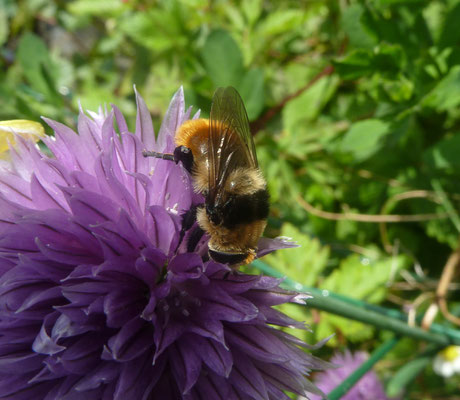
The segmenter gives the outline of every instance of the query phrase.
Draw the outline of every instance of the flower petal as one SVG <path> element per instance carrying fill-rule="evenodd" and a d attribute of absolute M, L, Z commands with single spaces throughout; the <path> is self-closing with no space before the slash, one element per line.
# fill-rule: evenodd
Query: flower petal
<path fill-rule="evenodd" d="M 137 109 L 136 129 L 135 132 L 136 136 L 140 138 L 141 141 L 147 150 L 151 150 L 156 149 L 155 144 L 155 136 L 151 117 L 147 107 L 144 101 L 137 91 L 135 86 L 134 88 L 136 97 Z"/>

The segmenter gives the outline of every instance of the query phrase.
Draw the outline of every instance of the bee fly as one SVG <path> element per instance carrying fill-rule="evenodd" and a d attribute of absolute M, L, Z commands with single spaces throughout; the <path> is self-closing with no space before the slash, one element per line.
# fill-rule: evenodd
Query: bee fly
<path fill-rule="evenodd" d="M 178 129 L 175 136 L 176 147 L 173 154 L 165 154 L 148 151 L 143 152 L 144 156 L 151 156 L 182 163 L 192 177 L 194 190 L 204 196 L 205 200 L 204 204 L 197 207 L 195 217 L 200 228 L 209 235 L 209 256 L 215 261 L 235 266 L 247 264 L 253 261 L 256 255 L 257 243 L 265 228 L 269 210 L 269 195 L 266 182 L 258 166 L 254 142 L 250 131 L 248 117 L 241 97 L 233 87 L 217 89 L 213 97 L 210 118 L 185 121 Z M 189 216 L 186 224 L 191 226 L 192 222 Z"/>

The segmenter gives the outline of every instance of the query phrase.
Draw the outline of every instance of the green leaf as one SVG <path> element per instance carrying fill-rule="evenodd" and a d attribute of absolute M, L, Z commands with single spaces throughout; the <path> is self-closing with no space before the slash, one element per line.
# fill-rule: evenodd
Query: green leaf
<path fill-rule="evenodd" d="M 403 76 L 396 80 L 383 80 L 383 87 L 386 92 L 392 101 L 397 102 L 403 102 L 407 101 L 412 97 L 414 90 L 414 83 L 410 80 Z"/>
<path fill-rule="evenodd" d="M 403 48 L 399 45 L 395 45 L 383 44 L 375 48 L 373 62 L 374 68 L 383 74 L 387 76 L 389 75 L 394 76 L 398 74 L 404 67 L 406 63 L 406 57 Z"/>
<path fill-rule="evenodd" d="M 37 36 L 31 33 L 26 33 L 21 37 L 18 48 L 17 55 L 18 60 L 22 68 L 24 74 L 32 88 L 46 97 L 49 102 L 56 103 L 60 101 L 60 97 L 56 91 L 57 69 L 52 63 L 45 43 Z"/>
<path fill-rule="evenodd" d="M 262 0 L 245 0 L 241 5 L 242 10 L 246 18 L 250 25 L 253 25 L 259 17 L 262 11 Z"/>
<path fill-rule="evenodd" d="M 287 223 L 282 226 L 281 235 L 291 238 L 301 246 L 298 248 L 288 249 L 268 255 L 264 258 L 264 261 L 281 271 L 289 277 L 306 286 L 312 286 L 317 282 L 319 275 L 327 265 L 330 251 L 328 247 L 323 247 L 318 240 L 302 233 L 292 225 Z"/>
<path fill-rule="evenodd" d="M 424 160 L 431 168 L 442 169 L 453 169 L 458 170 L 460 167 L 460 133 L 457 133 L 438 142 L 433 146 L 425 151 L 423 155 Z"/>
<path fill-rule="evenodd" d="M 292 9 L 286 10 L 277 10 L 271 13 L 258 25 L 257 34 L 263 36 L 268 36 L 280 34 L 290 30 L 294 30 L 304 19 L 304 14 L 298 10 Z"/>
<path fill-rule="evenodd" d="M 341 17 L 341 26 L 347 35 L 351 46 L 357 48 L 372 49 L 378 42 L 377 35 L 369 29 L 366 25 L 362 24 L 361 19 L 365 10 L 361 4 L 352 4 L 345 9 Z"/>
<path fill-rule="evenodd" d="M 240 81 L 243 74 L 243 64 L 241 52 L 237 44 L 229 33 L 224 30 L 215 30 L 208 36 L 201 52 L 201 56 L 203 60 L 206 71 L 215 86 L 226 86 L 230 85 L 238 87 Z"/>
<path fill-rule="evenodd" d="M 426 97 L 422 103 L 422 105 L 432 107 L 439 111 L 447 111 L 460 105 L 460 66 L 458 65 L 450 69 L 449 73 L 440 81 Z"/>
<path fill-rule="evenodd" d="M 117 0 L 100 0 L 96 1 L 92 0 L 74 0 L 67 5 L 67 8 L 70 13 L 77 15 L 101 16 L 105 18 L 109 16 L 114 16 L 118 15 L 129 8 L 125 2 Z"/>
<path fill-rule="evenodd" d="M 332 326 L 332 331 L 336 334 L 339 330 L 351 343 L 358 343 L 358 342 L 370 339 L 372 336 L 374 331 L 374 327 L 370 326 L 358 321 L 354 321 L 346 318 L 331 314 L 324 315 L 323 312 L 324 318 L 328 324 Z M 337 342 L 332 341 L 329 345 L 333 344 L 337 345 Z"/>
<path fill-rule="evenodd" d="M 340 149 L 345 152 L 351 153 L 356 161 L 359 162 L 366 160 L 378 151 L 382 145 L 382 140 L 389 132 L 389 124 L 379 119 L 368 119 L 368 120 L 356 122 L 351 127 L 345 134 L 342 140 Z"/>
<path fill-rule="evenodd" d="M 373 56 L 372 52 L 362 49 L 358 49 L 360 50 L 355 50 L 342 59 L 340 60 L 333 61 L 334 66 L 336 71 L 340 76 L 342 78 L 346 80 L 351 80 L 370 75 L 375 70 L 373 64 Z"/>
<path fill-rule="evenodd" d="M 334 65 L 338 74 L 345 80 L 355 79 L 371 75 L 372 73 L 379 72 L 383 75 L 394 78 L 398 76 L 406 64 L 406 57 L 403 49 L 399 44 L 393 45 L 383 43 L 371 50 L 361 49 L 355 50 L 350 53 L 343 59 L 334 61 Z"/>
<path fill-rule="evenodd" d="M 287 103 L 282 112 L 283 122 L 286 130 L 293 136 L 300 133 L 305 134 L 304 128 L 307 122 L 314 120 L 321 112 L 322 109 L 327 102 L 334 94 L 339 84 L 337 77 L 326 76 L 322 78 L 307 90 L 297 97 Z"/>
<path fill-rule="evenodd" d="M 120 22 L 119 29 L 139 44 L 156 52 L 162 52 L 171 49 L 179 49 L 185 47 L 187 43 L 187 38 L 181 34 L 181 26 L 174 13 L 169 12 L 159 9 L 152 9 L 144 13 L 137 13 L 125 16 Z"/>
<path fill-rule="evenodd" d="M 460 19 L 460 4 L 457 2 L 452 2 L 453 7 L 446 13 L 446 17 L 443 21 L 443 28 L 442 28 L 439 40 L 439 46 L 442 47 L 456 46 L 460 39 L 460 31 L 458 28 L 458 22 Z"/>
<path fill-rule="evenodd" d="M 259 68 L 255 68 L 248 71 L 244 76 L 241 82 L 237 87 L 245 105 L 249 120 L 253 120 L 257 118 L 264 106 L 265 102 L 264 77 L 264 71 Z"/>
<path fill-rule="evenodd" d="M 353 254 L 342 261 L 339 268 L 335 270 L 326 278 L 320 288 L 325 289 L 354 298 L 365 300 L 372 303 L 378 303 L 383 299 L 386 292 L 385 284 L 391 276 L 401 269 L 406 265 L 406 260 L 403 256 L 393 257 L 385 257 L 376 260 L 367 257 L 363 257 Z"/>

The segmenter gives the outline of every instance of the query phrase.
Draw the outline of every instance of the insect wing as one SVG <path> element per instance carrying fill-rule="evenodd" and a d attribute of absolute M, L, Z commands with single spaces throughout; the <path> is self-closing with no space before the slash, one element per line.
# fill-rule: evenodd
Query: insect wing
<path fill-rule="evenodd" d="M 207 202 L 215 204 L 219 203 L 222 196 L 226 181 L 230 173 L 238 168 L 257 168 L 258 165 L 253 138 L 251 134 L 247 114 L 242 99 L 236 90 L 232 87 L 217 89 L 213 97 L 210 118 L 210 132 L 208 140 L 208 168 L 209 178 L 208 197 Z"/>

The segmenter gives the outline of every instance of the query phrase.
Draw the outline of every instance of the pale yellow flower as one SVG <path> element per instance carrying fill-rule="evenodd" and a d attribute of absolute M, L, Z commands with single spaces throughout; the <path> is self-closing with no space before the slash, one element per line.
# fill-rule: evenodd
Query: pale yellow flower
<path fill-rule="evenodd" d="M 433 362 L 433 369 L 437 374 L 445 377 L 449 377 L 455 374 L 460 374 L 460 346 L 451 345 L 445 348 L 437 354 Z"/>
<path fill-rule="evenodd" d="M 36 142 L 45 135 L 45 131 L 43 127 L 40 123 L 34 121 L 26 120 L 20 120 L 16 120 L 0 121 L 0 159 L 3 159 L 7 157 L 8 143 L 14 144 L 15 142 L 14 134 L 20 135 L 23 138 L 32 140 Z"/>

